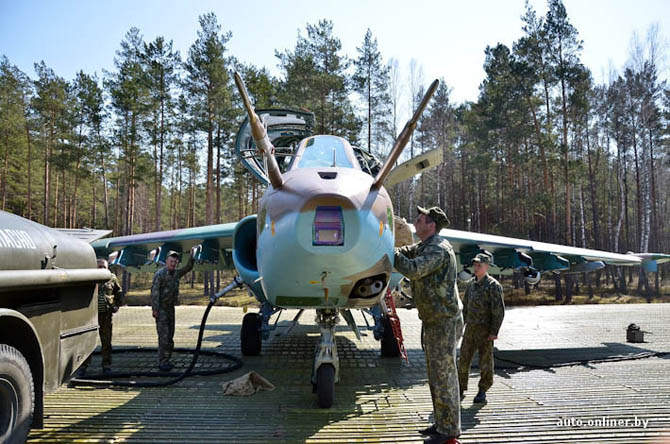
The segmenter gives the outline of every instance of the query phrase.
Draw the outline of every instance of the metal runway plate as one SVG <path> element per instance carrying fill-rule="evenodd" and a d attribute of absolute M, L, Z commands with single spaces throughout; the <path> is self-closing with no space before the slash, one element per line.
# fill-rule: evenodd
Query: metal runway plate
<path fill-rule="evenodd" d="M 331 409 L 318 409 L 309 379 L 318 331 L 309 312 L 289 335 L 274 336 L 285 330 L 295 311 L 284 312 L 272 339 L 263 343 L 262 357 L 244 357 L 244 367 L 232 373 L 208 377 L 192 377 L 166 388 L 125 389 L 63 388 L 45 397 L 45 429 L 31 431 L 28 442 L 422 442 L 417 430 L 427 426 L 433 417 L 416 310 L 399 310 L 410 363 L 380 356 L 378 343 L 367 330 L 360 343 L 342 320 L 337 329 L 338 351 L 341 361 L 341 382 L 335 386 L 335 402 Z M 670 304 L 531 307 L 508 309 L 496 346 L 496 377 L 486 405 L 472 405 L 478 381 L 477 368 L 471 370 L 470 388 L 462 405 L 462 442 L 484 443 L 517 442 L 531 443 L 592 442 L 659 442 L 670 439 L 670 355 L 636 360 L 540 369 L 524 368 L 509 361 L 537 366 L 552 366 L 588 359 L 605 359 L 642 353 L 670 351 Z M 114 318 L 114 346 L 157 346 L 155 325 L 149 307 L 123 307 Z M 202 348 L 213 348 L 239 356 L 239 334 L 243 311 L 239 308 L 215 307 L 210 315 Z M 254 369 L 278 387 L 246 398 L 222 396 L 221 383 Z M 194 347 L 204 307 L 177 307 L 175 343 L 179 347 Z M 153 369 L 157 360 L 153 354 L 124 354 L 114 356 L 113 370 Z M 646 343 L 626 344 L 626 326 L 634 322 L 649 332 Z M 204 368 L 220 364 L 210 357 L 198 363 Z M 191 357 L 183 355 L 174 360 L 185 367 Z M 89 373 L 99 369 L 99 357 L 94 357 Z M 365 325 L 359 313 L 354 314 L 359 325 Z"/>

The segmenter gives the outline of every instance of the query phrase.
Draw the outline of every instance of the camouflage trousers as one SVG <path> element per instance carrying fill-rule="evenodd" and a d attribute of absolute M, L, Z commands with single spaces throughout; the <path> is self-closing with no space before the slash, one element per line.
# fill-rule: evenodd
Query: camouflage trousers
<path fill-rule="evenodd" d="M 463 319 L 461 314 L 456 317 L 438 322 L 424 323 L 424 342 L 428 377 L 433 406 L 435 422 L 438 432 L 450 436 L 457 437 L 461 434 L 460 417 L 460 397 L 456 361 L 456 348 L 463 331 Z"/>
<path fill-rule="evenodd" d="M 99 335 L 101 344 L 102 368 L 111 367 L 112 359 L 112 311 L 107 311 L 105 312 L 98 312 Z M 82 368 L 87 368 L 91 361 L 92 357 L 90 356 L 82 363 Z"/>
<path fill-rule="evenodd" d="M 462 391 L 467 390 L 469 373 L 475 351 L 479 353 L 479 367 L 481 376 L 479 383 L 479 390 L 486 392 L 493 384 L 494 367 L 493 346 L 494 342 L 488 339 L 489 333 L 488 326 L 480 324 L 466 324 L 458 362 L 458 369 L 459 383 Z"/>
<path fill-rule="evenodd" d="M 173 304 L 172 306 L 163 306 L 159 308 L 156 323 L 158 338 L 158 358 L 159 364 L 166 364 L 169 362 L 174 346 L 173 340 L 175 328 L 175 308 Z"/>

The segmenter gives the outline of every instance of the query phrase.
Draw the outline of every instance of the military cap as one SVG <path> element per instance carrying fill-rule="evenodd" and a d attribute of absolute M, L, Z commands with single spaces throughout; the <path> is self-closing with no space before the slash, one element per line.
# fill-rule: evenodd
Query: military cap
<path fill-rule="evenodd" d="M 427 209 L 417 205 L 417 210 L 422 214 L 429 216 L 436 224 L 436 231 L 438 231 L 442 228 L 444 228 L 450 224 L 450 222 L 443 210 L 438 207 L 432 207 Z"/>
<path fill-rule="evenodd" d="M 493 256 L 490 252 L 486 251 L 477 254 L 473 260 L 472 259 L 473 264 L 474 262 L 478 262 L 485 263 L 491 265 L 495 265 L 493 261 Z"/>
<path fill-rule="evenodd" d="M 180 253 L 174 250 L 170 250 L 167 255 L 167 257 L 176 257 L 178 260 L 180 257 Z"/>

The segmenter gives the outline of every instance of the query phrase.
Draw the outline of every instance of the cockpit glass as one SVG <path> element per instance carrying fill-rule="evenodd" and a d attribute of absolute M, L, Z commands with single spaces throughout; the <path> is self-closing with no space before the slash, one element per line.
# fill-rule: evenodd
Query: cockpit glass
<path fill-rule="evenodd" d="M 306 143 L 305 147 L 299 161 L 298 168 L 327 167 L 336 167 L 353 168 L 352 162 L 348 156 L 343 142 L 339 137 L 322 136 L 310 138 Z"/>

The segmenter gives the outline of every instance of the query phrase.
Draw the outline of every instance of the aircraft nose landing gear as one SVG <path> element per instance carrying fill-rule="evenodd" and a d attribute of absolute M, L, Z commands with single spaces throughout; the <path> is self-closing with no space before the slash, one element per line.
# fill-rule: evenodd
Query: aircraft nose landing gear
<path fill-rule="evenodd" d="M 337 310 L 333 309 L 322 309 L 317 311 L 316 321 L 321 330 L 321 334 L 320 341 L 316 348 L 312 378 L 313 390 L 317 395 L 317 399 L 319 407 L 324 408 L 331 408 L 334 398 L 334 384 L 339 381 L 339 361 L 337 353 L 334 330 L 335 326 L 339 321 L 339 314 Z"/>

